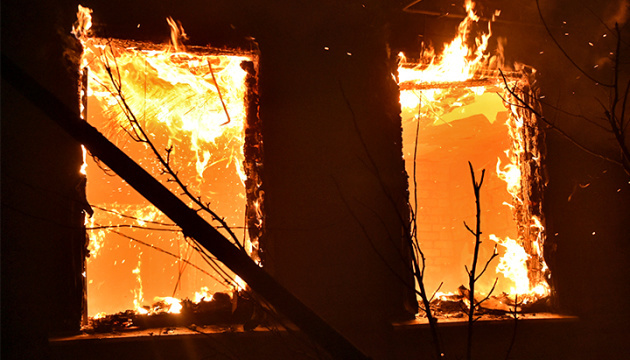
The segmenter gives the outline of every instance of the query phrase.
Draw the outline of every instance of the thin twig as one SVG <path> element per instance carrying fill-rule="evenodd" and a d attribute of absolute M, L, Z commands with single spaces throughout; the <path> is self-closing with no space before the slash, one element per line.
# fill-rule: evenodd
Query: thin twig
<path fill-rule="evenodd" d="M 482 300 L 477 302 L 476 307 L 481 307 L 481 304 L 489 299 L 494 291 L 498 282 L 498 277 L 496 277 L 494 282 L 493 285 L 488 293 Z"/>
<path fill-rule="evenodd" d="M 475 285 L 479 277 L 476 273 L 481 243 L 481 217 L 480 190 L 483 184 L 485 173 L 485 169 L 482 170 L 479 181 L 476 180 L 475 172 L 472 163 L 468 161 L 475 199 L 476 211 L 476 224 L 474 232 L 465 222 L 465 226 L 475 237 L 475 244 L 472 263 L 470 270 L 466 267 L 465 268 L 468 275 L 469 283 L 469 301 L 468 320 L 467 345 L 466 360 L 472 360 L 472 354 L 473 323 L 479 318 L 475 319 L 475 311 L 478 306 L 488 298 L 493 291 L 496 284 L 497 279 L 487 297 L 476 304 L 474 299 L 475 289 Z M 490 263 L 497 255 L 496 250 L 485 265 L 483 273 Z"/>
<path fill-rule="evenodd" d="M 509 360 L 513 347 L 515 343 L 517 333 L 518 321 L 518 294 L 515 294 L 514 309 L 510 312 L 514 319 L 514 326 L 511 340 L 508 349 L 506 353 L 505 360 Z"/>
<path fill-rule="evenodd" d="M 390 203 L 403 229 L 406 242 L 410 250 L 412 261 L 413 274 L 420 290 L 414 290 L 420 297 L 424 306 L 424 311 L 427 317 L 433 340 L 436 359 L 440 359 L 444 358 L 437 329 L 437 320 L 432 314 L 430 307 L 430 302 L 424 284 L 424 273 L 426 261 L 425 256 L 417 242 L 411 236 L 412 232 L 417 236 L 417 229 L 412 230 L 397 206 L 395 201 L 386 186 L 381 175 L 378 167 L 370 151 L 359 127 L 356 115 L 345 93 L 341 80 L 339 80 L 340 93 L 350 112 L 352 122 L 360 142 L 371 166 L 368 168 L 374 175 L 378 181 L 383 193 Z"/>

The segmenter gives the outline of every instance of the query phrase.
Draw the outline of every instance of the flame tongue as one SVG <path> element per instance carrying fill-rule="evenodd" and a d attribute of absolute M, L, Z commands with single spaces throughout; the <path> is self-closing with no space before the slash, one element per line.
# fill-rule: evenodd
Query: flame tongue
<path fill-rule="evenodd" d="M 185 51 L 183 46 L 182 41 L 188 39 L 187 35 L 184 30 L 182 25 L 180 21 L 176 21 L 171 17 L 167 17 L 166 19 L 171 29 L 171 42 L 176 52 Z"/>
<path fill-rule="evenodd" d="M 487 25 L 487 32 L 477 35 L 474 30 L 480 21 L 480 17 L 473 12 L 473 4 L 472 0 L 467 0 L 465 5 L 467 14 L 466 18 L 459 24 L 457 36 L 450 43 L 446 44 L 444 50 L 440 55 L 436 55 L 432 47 L 424 51 L 422 64 L 413 68 L 399 67 L 399 78 L 400 82 L 432 83 L 437 82 L 460 82 L 473 78 L 480 69 L 487 68 L 491 56 L 487 53 L 488 41 L 492 34 L 490 21 Z M 403 55 L 401 62 L 406 61 Z M 492 17 L 498 16 L 499 11 Z"/>
<path fill-rule="evenodd" d="M 80 39 L 84 39 L 90 35 L 90 30 L 92 26 L 92 18 L 91 16 L 92 10 L 86 7 L 79 5 L 78 4 L 77 21 L 73 25 L 72 33 L 76 38 Z"/>

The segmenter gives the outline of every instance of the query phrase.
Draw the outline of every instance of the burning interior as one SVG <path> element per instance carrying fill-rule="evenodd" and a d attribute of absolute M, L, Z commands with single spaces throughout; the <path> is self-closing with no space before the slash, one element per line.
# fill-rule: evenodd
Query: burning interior
<path fill-rule="evenodd" d="M 193 47 L 184 48 L 180 41 L 185 35 L 181 26 L 169 19 L 173 38 L 169 46 L 91 37 L 86 34 L 90 23 L 90 9 L 80 7 L 79 22 L 84 27 L 74 30 L 83 43 L 82 70 L 82 117 L 101 131 L 154 176 L 162 179 L 188 204 L 197 209 L 228 238 L 253 257 L 257 257 L 257 239 L 262 228 L 261 192 L 257 172 L 261 164 L 254 112 L 248 112 L 248 106 L 255 101 L 255 57 L 252 53 Z M 137 314 L 178 313 L 182 310 L 181 300 L 186 299 L 196 304 L 212 301 L 214 293 L 230 293 L 243 287 L 244 283 L 193 240 L 183 235 L 180 229 L 118 177 L 113 175 L 93 157 L 86 157 L 83 170 L 89 180 L 86 193 L 94 213 L 87 219 L 86 226 L 89 236 L 86 276 L 87 286 L 87 314 L 95 319 L 132 309 Z"/>
<path fill-rule="evenodd" d="M 474 244 L 463 222 L 474 223 L 473 198 L 466 161 L 488 172 L 482 195 L 484 241 L 480 253 L 482 258 L 490 258 L 496 251 L 497 259 L 488 263 L 489 271 L 478 281 L 479 296 L 494 295 L 484 304 L 489 309 L 507 312 L 518 304 L 523 308 L 549 296 L 548 271 L 542 253 L 545 238 L 542 193 L 544 185 L 541 137 L 536 119 L 518 105 L 521 100 L 537 106 L 531 94 L 534 70 L 523 66 L 519 71 L 501 72 L 497 58 L 489 56 L 486 48 L 491 26 L 470 47 L 471 25 L 481 20 L 470 11 L 460 26 L 458 37 L 438 56 L 428 51 L 413 62 L 401 55 L 398 76 L 402 121 L 403 156 L 409 180 L 409 202 L 412 215 L 410 234 L 426 258 L 424 282 L 428 292 L 437 292 L 433 304 L 448 317 L 459 311 L 448 304 L 464 303 L 467 280 L 465 268 L 471 262 Z M 82 41 L 82 117 L 101 131 L 154 176 L 162 179 L 192 207 L 198 209 L 226 236 L 260 263 L 259 240 L 263 231 L 262 142 L 256 104 L 256 53 L 181 45 L 185 34 L 183 27 L 170 18 L 171 42 L 167 46 L 89 36 L 90 10 L 81 7 L 75 35 Z M 92 157 L 86 157 L 87 198 L 95 213 L 85 221 L 89 239 L 86 276 L 87 288 L 87 315 L 95 321 L 108 315 L 132 310 L 138 316 L 174 312 L 212 300 L 215 293 L 234 295 L 246 285 L 157 210 Z"/>
<path fill-rule="evenodd" d="M 488 41 L 492 34 L 491 21 L 487 21 L 487 29 L 479 30 L 484 22 L 473 12 L 473 2 L 466 2 L 467 17 L 459 24 L 457 36 L 436 56 L 431 48 L 423 53 L 419 64 L 409 63 L 404 54 L 400 53 L 399 82 L 401 96 L 403 139 L 403 155 L 409 179 L 412 234 L 418 244 L 415 259 L 426 258 L 423 262 L 426 272 L 423 276 L 424 286 L 436 295 L 434 303 L 438 314 L 452 315 L 453 304 L 463 301 L 462 310 L 469 306 L 466 302 L 470 264 L 475 256 L 475 242 L 470 239 L 474 232 L 468 225 L 476 221 L 473 206 L 475 199 L 471 184 L 471 174 L 463 164 L 470 162 L 470 171 L 485 168 L 486 176 L 481 195 L 482 211 L 480 215 L 484 236 L 479 249 L 480 259 L 488 259 L 485 265 L 494 270 L 479 276 L 476 285 L 480 298 L 489 297 L 489 301 L 483 305 L 486 309 L 505 311 L 518 306 L 526 308 L 550 295 L 549 274 L 543 255 L 545 234 L 542 207 L 542 191 L 545 183 L 542 159 L 544 151 L 538 120 L 522 105 L 538 108 L 533 87 L 535 70 L 521 65 L 517 71 L 505 71 L 501 46 L 494 55 L 488 51 Z"/>

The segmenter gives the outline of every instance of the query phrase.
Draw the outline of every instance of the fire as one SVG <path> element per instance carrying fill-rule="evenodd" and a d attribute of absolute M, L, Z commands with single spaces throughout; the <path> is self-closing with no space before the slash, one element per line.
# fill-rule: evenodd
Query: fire
<path fill-rule="evenodd" d="M 420 246 L 424 246 L 430 273 L 432 253 L 442 261 L 444 249 L 425 249 L 435 242 L 430 236 L 431 232 L 438 229 L 444 233 L 439 239 L 458 237 L 455 223 L 447 222 L 449 214 L 440 215 L 439 210 L 444 204 L 432 206 L 430 191 L 451 191 L 455 189 L 436 190 L 441 179 L 434 177 L 433 173 L 448 165 L 433 165 L 432 163 L 445 161 L 425 154 L 448 153 L 466 145 L 445 141 L 452 149 L 446 151 L 436 139 L 437 134 L 456 134 L 454 128 L 464 129 L 462 122 L 483 115 L 492 124 L 504 113 L 508 149 L 495 156 L 496 165 L 491 177 L 504 182 L 505 194 L 492 194 L 492 200 L 498 202 L 493 211 L 502 216 L 496 223 L 507 222 L 506 215 L 511 217 L 514 225 L 510 231 L 489 235 L 491 239 L 499 245 L 502 255 L 498 263 L 491 264 L 504 279 L 496 288 L 521 298 L 549 296 L 549 287 L 542 275 L 548 271 L 543 257 L 544 227 L 539 208 L 535 208 L 529 197 L 529 189 L 523 186 L 536 174 L 530 174 L 528 169 L 541 167 L 541 156 L 535 144 L 528 143 L 526 123 L 532 125 L 527 113 L 512 104 L 504 88 L 504 80 L 496 68 L 502 65 L 503 58 L 501 41 L 496 55 L 492 56 L 488 48 L 489 40 L 492 35 L 491 23 L 500 12 L 496 11 L 486 28 L 474 11 L 474 2 L 467 0 L 465 4 L 467 16 L 459 25 L 457 36 L 444 46 L 443 52 L 437 55 L 432 48 L 424 51 L 419 64 L 410 63 L 403 53 L 399 54 L 398 76 L 403 123 L 403 150 L 408 174 L 412 176 L 417 172 L 420 179 L 428 177 L 433 181 L 425 184 L 418 180 L 418 190 L 410 179 L 410 192 L 419 197 L 417 205 L 413 195 L 410 201 L 412 210 L 418 208 Z M 529 86 L 526 79 L 520 74 L 507 76 L 509 85 L 524 88 Z M 454 286 L 465 283 L 463 279 L 447 275 Z M 492 225 L 487 212 L 484 221 L 499 229 L 500 225 Z M 444 276 L 444 269 L 436 267 L 434 271 Z M 482 293 L 491 286 L 491 282 L 482 286 Z M 500 210 L 501 204 L 508 205 L 508 211 Z M 506 101 L 500 100 L 496 93 L 503 94 Z M 463 181 L 455 187 L 469 186 Z M 415 143 L 417 128 L 420 138 Z M 453 182 L 451 174 L 445 182 Z M 462 139 L 474 138 L 475 133 Z M 500 188 L 490 184 L 483 187 L 487 187 Z M 424 170 L 428 166 L 437 170 Z M 451 254 L 462 250 L 452 249 Z M 443 297 L 449 293 L 438 293 Z M 425 213 L 428 220 L 422 220 Z M 472 29 L 482 29 L 476 33 Z M 494 250 L 486 249 L 487 254 Z M 440 221 L 439 225 L 431 222 Z"/>
<path fill-rule="evenodd" d="M 181 312 L 182 306 L 179 299 L 171 297 L 160 297 L 158 296 L 153 299 L 158 303 L 154 307 L 152 313 L 161 313 L 165 312 L 167 313 L 178 314 Z"/>
<path fill-rule="evenodd" d="M 149 140 L 194 196 L 201 195 L 200 201 L 207 204 L 233 229 L 242 228 L 245 223 L 246 181 L 244 148 L 246 119 L 245 97 L 247 72 L 242 65 L 244 61 L 252 61 L 252 54 L 238 54 L 192 46 L 184 47 L 183 42 L 187 37 L 182 24 L 171 18 L 165 19 L 171 28 L 171 44 L 161 45 L 91 37 L 92 10 L 80 5 L 72 32 L 82 43 L 81 74 L 87 85 L 82 91 L 81 112 L 84 118 L 114 142 L 155 177 L 160 178 L 174 193 L 181 194 L 183 190 L 176 186 L 145 140 Z M 120 289 L 126 288 L 133 293 L 133 306 L 138 313 L 151 313 L 143 304 L 144 298 L 155 298 L 175 310 L 174 296 L 192 298 L 196 290 L 205 285 L 205 299 L 212 299 L 210 293 L 244 285 L 222 280 L 223 265 L 211 265 L 191 240 L 186 238 L 163 214 L 131 191 L 123 180 L 103 175 L 100 164 L 96 162 L 84 167 L 89 180 L 87 191 L 88 199 L 99 210 L 86 224 L 89 233 L 88 294 L 111 294 L 108 301 L 101 300 L 95 295 L 88 295 L 90 312 L 94 314 L 106 308 L 109 313 L 128 309 Z M 252 245 L 256 241 L 245 236 L 238 242 Z M 132 270 L 127 260 L 142 257 Z M 219 230 L 228 236 L 225 226 L 220 224 Z M 191 198 L 181 198 L 196 208 Z M 214 221 L 208 214 L 202 213 L 210 223 Z M 163 294 L 174 294 L 171 299 Z"/>
<path fill-rule="evenodd" d="M 105 312 L 102 312 L 98 313 L 92 317 L 92 318 L 96 320 L 105 318 L 107 314 Z"/>
<path fill-rule="evenodd" d="M 443 51 L 440 55 L 436 55 L 432 47 L 423 54 L 423 63 L 411 68 L 399 68 L 399 81 L 404 82 L 429 83 L 460 82 L 470 79 L 482 69 L 487 67 L 490 57 L 487 51 L 489 39 L 492 35 L 491 26 L 488 22 L 486 33 L 482 33 L 477 37 L 473 32 L 473 25 L 480 22 L 480 17 L 474 13 L 474 3 L 470 0 L 466 0 L 465 6 L 467 14 L 466 18 L 459 24 L 457 36 L 448 44 L 446 44 Z M 493 16 L 493 19 L 501 13 L 497 11 Z M 404 53 L 401 57 L 401 62 L 405 61 Z M 467 45 L 474 41 L 473 47 Z"/>
<path fill-rule="evenodd" d="M 514 285 L 510 290 L 510 294 L 522 295 L 530 293 L 529 278 L 528 276 L 527 261 L 530 255 L 526 253 L 524 247 L 515 240 L 508 237 L 501 239 L 492 234 L 488 237 L 506 250 L 505 253 L 500 259 L 499 263 L 496 268 L 496 272 L 503 274 L 504 277 L 513 281 Z"/>
<path fill-rule="evenodd" d="M 89 262 L 97 257 L 104 244 L 106 233 L 104 229 L 97 229 L 96 220 L 94 216 L 90 217 L 85 217 L 85 225 L 87 229 L 96 229 L 88 231 L 88 252 L 89 254 L 87 262 Z"/>
<path fill-rule="evenodd" d="M 195 292 L 194 300 L 193 300 L 195 303 L 199 303 L 203 301 L 211 301 L 213 297 L 213 296 L 210 292 L 209 294 L 209 289 L 206 285 L 199 290 L 200 291 Z"/>
<path fill-rule="evenodd" d="M 173 53 L 162 50 L 143 50 L 123 47 L 112 42 L 106 44 L 98 39 L 89 38 L 84 43 L 83 66 L 89 68 L 89 94 L 98 98 L 102 106 L 116 122 L 109 125 L 110 129 L 136 131 L 127 119 L 128 111 L 121 105 L 108 70 L 108 66 L 117 66 L 111 69 L 115 81 L 121 84 L 123 96 L 132 113 L 137 116 L 141 127 L 153 134 L 168 133 L 168 139 L 163 139 L 170 145 L 187 146 L 194 154 L 194 166 L 200 179 L 210 165 L 222 161 L 237 167 L 243 160 L 242 146 L 231 145 L 235 148 L 223 158 L 212 157 L 220 137 L 229 145 L 243 142 L 243 128 L 245 113 L 243 98 L 246 91 L 244 81 L 246 74 L 239 64 L 247 57 L 220 55 L 210 57 L 181 52 Z M 226 123 L 226 114 L 230 114 L 230 121 Z M 118 135 L 127 135 L 119 130 Z"/>
<path fill-rule="evenodd" d="M 521 171 L 518 165 L 513 163 L 507 164 L 502 167 L 500 158 L 498 157 L 496 167 L 496 172 L 500 179 L 506 182 L 508 192 L 514 196 L 518 199 L 518 195 L 520 191 L 521 185 Z"/>
<path fill-rule="evenodd" d="M 86 168 L 87 170 L 87 149 L 82 145 L 81 144 L 82 154 L 82 164 L 80 168 L 80 173 L 83 175 L 87 175 Z"/>
<path fill-rule="evenodd" d="M 142 280 L 141 273 L 141 258 L 142 253 L 141 252 L 138 261 L 137 267 L 132 270 L 132 273 L 136 275 L 137 283 L 138 281 L 138 286 L 133 290 L 134 298 L 133 302 L 134 308 L 137 312 L 142 314 L 148 311 L 141 306 L 144 299 L 143 294 Z"/>
<path fill-rule="evenodd" d="M 237 274 L 234 279 L 234 283 L 232 284 L 233 288 L 239 291 L 245 290 L 247 286 L 247 285 L 243 279 L 241 279 Z"/>
<path fill-rule="evenodd" d="M 78 5 L 77 20 L 73 26 L 72 30 L 72 34 L 79 39 L 88 37 L 90 35 L 90 31 L 92 26 L 92 19 L 91 15 L 92 13 L 92 9 Z"/>

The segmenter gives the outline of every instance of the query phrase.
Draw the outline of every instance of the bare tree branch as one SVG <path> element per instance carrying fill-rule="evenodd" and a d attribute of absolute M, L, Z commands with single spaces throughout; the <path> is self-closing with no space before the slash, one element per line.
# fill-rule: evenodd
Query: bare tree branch
<path fill-rule="evenodd" d="M 617 160 L 601 154 L 586 147 L 573 138 L 572 136 L 549 120 L 539 111 L 533 108 L 529 103 L 522 99 L 520 95 L 513 89 L 509 87 L 507 79 L 500 69 L 500 73 L 504 83 L 506 90 L 518 103 L 516 104 L 508 102 L 508 104 L 526 109 L 532 113 L 551 128 L 559 133 L 576 146 L 586 152 L 594 156 L 617 165 L 622 167 L 630 176 L 630 165 L 628 166 Z"/>
<path fill-rule="evenodd" d="M 475 319 L 475 313 L 476 309 L 483 301 L 487 300 L 487 298 L 476 304 L 474 299 L 475 289 L 475 285 L 479 277 L 476 273 L 481 243 L 481 217 L 480 190 L 483 184 L 485 173 L 485 169 L 482 170 L 479 181 L 477 181 L 474 169 L 472 163 L 468 161 L 475 199 L 476 211 L 476 224 L 474 232 L 465 222 L 466 227 L 475 238 L 475 243 L 471 268 L 470 270 L 465 266 L 466 271 L 468 275 L 469 285 L 469 291 L 468 298 L 469 302 L 468 319 L 467 344 L 466 360 L 472 360 L 472 354 L 473 323 L 479 318 Z M 484 273 L 488 265 L 497 255 L 496 250 L 491 257 L 486 263 L 483 271 Z M 496 285 L 496 280 L 488 296 L 489 297 Z"/>

